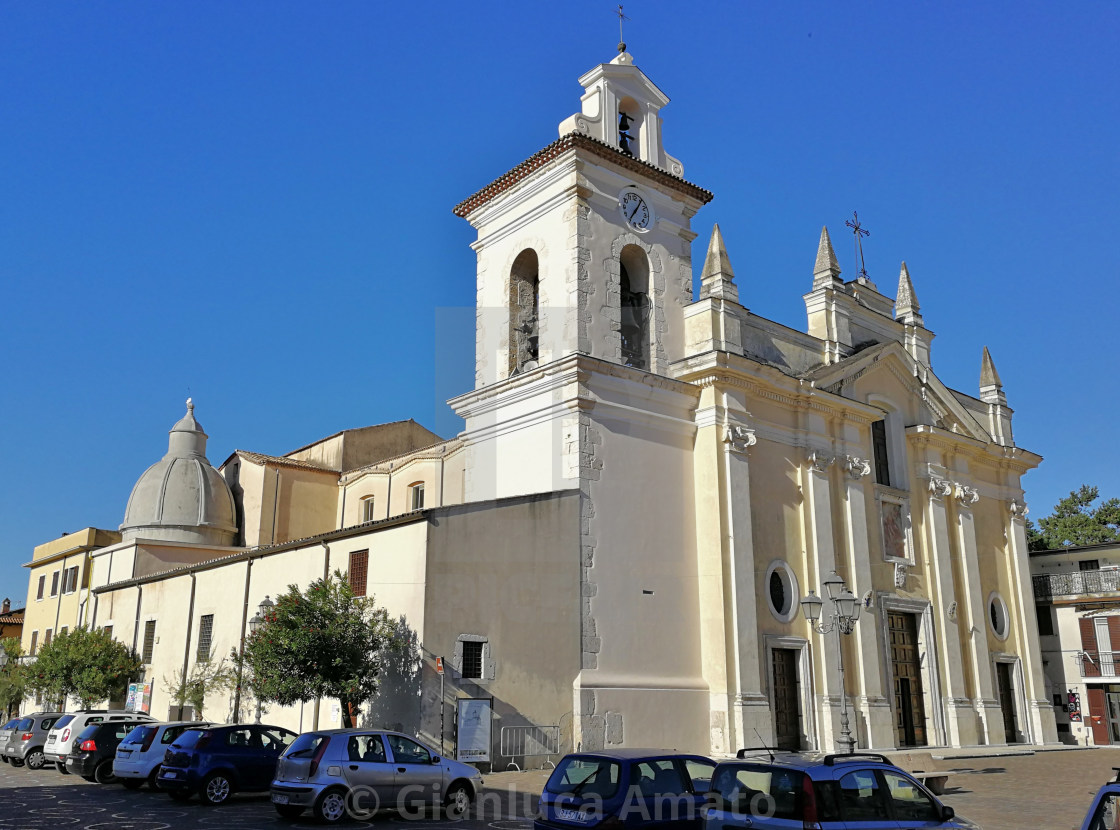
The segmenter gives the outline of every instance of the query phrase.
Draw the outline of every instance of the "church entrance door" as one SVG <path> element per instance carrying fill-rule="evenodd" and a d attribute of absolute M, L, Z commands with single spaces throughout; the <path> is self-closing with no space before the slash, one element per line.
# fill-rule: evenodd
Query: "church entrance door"
<path fill-rule="evenodd" d="M 919 656 L 916 618 L 914 614 L 899 612 L 888 612 L 888 629 L 894 680 L 894 697 L 898 746 L 923 746 L 927 744 L 926 736 L 920 661 Z"/>
<path fill-rule="evenodd" d="M 776 747 L 782 749 L 801 750 L 801 742 L 798 665 L 799 651 L 794 649 L 784 649 L 776 648 L 772 650 L 775 730 Z"/>
<path fill-rule="evenodd" d="M 1018 731 L 1013 698 L 1013 685 L 1011 673 L 1012 664 L 1003 662 L 996 663 L 999 700 L 1002 711 L 1006 743 L 1013 743 L 1017 741 Z"/>

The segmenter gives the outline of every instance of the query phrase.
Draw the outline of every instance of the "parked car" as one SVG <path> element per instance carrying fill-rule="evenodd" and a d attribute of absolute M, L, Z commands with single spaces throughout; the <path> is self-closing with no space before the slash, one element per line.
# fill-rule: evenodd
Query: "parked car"
<path fill-rule="evenodd" d="M 1091 805 L 1081 826 L 1081 830 L 1120 830 L 1120 769 L 1117 769 L 1117 775 L 1114 780 L 1104 785 L 1097 793 Z"/>
<path fill-rule="evenodd" d="M 0 760 L 4 763 L 8 763 L 8 757 L 2 753 L 21 719 L 19 716 L 8 721 L 0 730 Z"/>
<path fill-rule="evenodd" d="M 25 762 L 29 768 L 36 770 L 41 769 L 50 761 L 44 753 L 44 745 L 49 732 L 57 720 L 61 717 L 61 713 L 35 713 L 20 720 L 2 751 L 12 765 L 23 766 Z"/>
<path fill-rule="evenodd" d="M 267 791 L 273 778 L 277 760 L 286 747 L 296 738 L 296 734 L 283 728 L 258 724 L 235 724 L 186 729 L 173 741 L 167 750 L 157 780 L 159 788 L 167 791 L 174 800 L 188 800 L 196 791 L 205 803 L 213 805 L 223 804 L 235 791 L 256 792 Z"/>
<path fill-rule="evenodd" d="M 777 754 L 770 749 L 761 754 L 740 751 L 741 760 L 720 762 L 712 777 L 709 807 L 704 810 L 703 830 L 785 830 L 810 826 L 819 830 L 859 830 L 863 828 L 937 828 L 941 830 L 980 830 L 976 824 L 955 815 L 953 808 L 944 805 L 911 776 L 891 763 L 882 755 L 867 753 L 832 755 Z"/>
<path fill-rule="evenodd" d="M 112 720 L 92 723 L 83 730 L 72 743 L 72 747 L 65 763 L 69 772 L 79 775 L 87 780 L 101 784 L 107 784 L 114 781 L 113 764 L 116 751 L 121 741 L 138 725 L 137 721 Z"/>
<path fill-rule="evenodd" d="M 310 808 L 317 819 L 332 824 L 346 817 L 348 804 L 365 815 L 371 816 L 374 810 L 387 807 L 398 809 L 414 803 L 441 805 L 456 817 L 464 815 L 471 805 L 482 782 L 477 768 L 444 757 L 416 740 L 400 733 L 366 729 L 322 730 L 301 735 L 289 746 L 279 760 L 271 788 L 271 799 L 278 813 L 285 818 L 295 818 Z"/>
<path fill-rule="evenodd" d="M 210 726 L 210 722 L 190 721 L 177 721 L 164 723 L 146 723 L 135 726 L 117 747 L 112 770 L 118 781 L 128 789 L 137 789 L 147 782 L 152 789 L 157 789 L 157 778 L 168 746 L 188 728 L 204 728 Z"/>
<path fill-rule="evenodd" d="M 534 825 L 535 830 L 554 830 L 560 828 L 605 826 L 699 828 L 715 761 L 703 756 L 647 749 L 620 749 L 608 751 L 575 753 L 564 757 L 550 776 L 542 792 Z"/>
<path fill-rule="evenodd" d="M 69 774 L 66 764 L 66 760 L 78 735 L 90 724 L 106 721 L 138 721 L 153 722 L 157 719 L 143 713 L 120 710 L 81 710 L 61 717 L 48 735 L 45 747 L 46 759 L 56 763 L 56 768 L 63 774 Z"/>

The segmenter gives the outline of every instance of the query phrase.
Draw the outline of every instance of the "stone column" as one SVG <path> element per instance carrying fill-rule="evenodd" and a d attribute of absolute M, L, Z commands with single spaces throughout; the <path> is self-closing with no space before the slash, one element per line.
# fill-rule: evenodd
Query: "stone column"
<path fill-rule="evenodd" d="M 974 487 L 959 482 L 954 484 L 954 495 L 956 503 L 956 527 L 962 587 L 958 614 L 963 630 L 967 632 L 967 668 L 972 681 L 973 696 L 972 704 L 977 716 L 979 733 L 974 743 L 1005 743 L 1000 705 L 995 696 L 987 637 L 986 593 L 980 579 L 976 535 L 972 507 L 980 498 Z"/>
<path fill-rule="evenodd" d="M 939 706 L 944 700 L 947 734 L 943 738 L 950 747 L 976 743 L 975 717 L 971 700 L 968 696 L 963 673 L 954 669 L 963 665 L 960 638 L 955 618 L 958 605 L 954 585 L 947 499 L 953 494 L 953 484 L 943 476 L 945 472 L 931 463 L 928 467 L 927 497 L 923 508 L 926 549 L 922 553 L 930 586 L 931 610 L 939 656 L 943 689 L 930 691 L 930 703 Z"/>

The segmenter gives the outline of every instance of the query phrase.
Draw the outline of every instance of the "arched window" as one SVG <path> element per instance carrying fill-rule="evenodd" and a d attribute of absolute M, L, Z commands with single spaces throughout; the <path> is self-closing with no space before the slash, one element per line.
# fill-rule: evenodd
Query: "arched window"
<path fill-rule="evenodd" d="M 636 245 L 626 245 L 620 253 L 620 330 L 622 363 L 630 367 L 648 370 L 650 366 L 649 355 L 649 324 L 651 305 L 648 294 L 649 266 L 645 253 Z"/>
<path fill-rule="evenodd" d="M 509 318 L 509 372 L 511 376 L 537 367 L 539 358 L 538 341 L 539 299 L 539 270 L 537 253 L 530 248 L 520 253 L 514 261 L 510 277 Z"/>
<path fill-rule="evenodd" d="M 618 102 L 618 145 L 620 150 L 627 155 L 637 158 L 642 158 L 641 143 L 643 128 L 642 109 L 632 97 L 623 97 Z"/>
<path fill-rule="evenodd" d="M 372 521 L 376 518 L 375 513 L 375 499 L 374 495 L 364 496 L 361 500 L 362 510 L 362 522 L 367 522 Z"/>

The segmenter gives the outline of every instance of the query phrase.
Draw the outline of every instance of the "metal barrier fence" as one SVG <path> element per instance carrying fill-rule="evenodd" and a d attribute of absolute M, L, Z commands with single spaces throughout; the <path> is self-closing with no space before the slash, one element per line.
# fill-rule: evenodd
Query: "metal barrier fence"
<path fill-rule="evenodd" d="M 529 726 L 501 726 L 500 743 L 500 755 L 511 759 L 506 768 L 521 769 L 512 759 L 546 755 L 546 763 L 556 766 L 547 756 L 559 755 L 560 735 L 560 725 L 540 726 Z"/>
<path fill-rule="evenodd" d="M 1063 596 L 1074 596 L 1082 594 L 1095 594 L 1120 592 L 1120 569 L 1093 570 L 1055 574 L 1036 575 L 1032 578 L 1035 597 L 1039 599 L 1047 599 Z"/>

